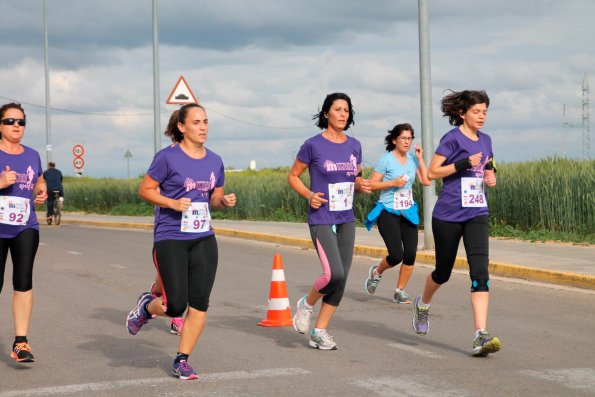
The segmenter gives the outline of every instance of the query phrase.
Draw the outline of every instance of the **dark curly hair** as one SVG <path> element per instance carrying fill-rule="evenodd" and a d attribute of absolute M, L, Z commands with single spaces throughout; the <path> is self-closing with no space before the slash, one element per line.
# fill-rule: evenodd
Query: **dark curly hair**
<path fill-rule="evenodd" d="M 482 90 L 478 91 L 470 90 L 465 90 L 460 92 L 456 92 L 449 90 L 451 93 L 444 97 L 441 102 L 441 109 L 443 113 L 443 117 L 449 117 L 449 124 L 455 126 L 459 126 L 463 124 L 462 114 L 466 113 L 471 107 L 477 104 L 486 104 L 486 107 L 489 107 L 490 101 L 486 92 Z"/>
<path fill-rule="evenodd" d="M 408 123 L 397 124 L 392 130 L 388 130 L 388 134 L 385 138 L 386 149 L 388 153 L 389 152 L 394 150 L 396 146 L 392 141 L 397 138 L 405 131 L 411 131 L 412 138 L 415 138 L 414 131 L 413 127 Z"/>
<path fill-rule="evenodd" d="M 348 130 L 350 126 L 354 124 L 354 112 L 350 97 L 343 93 L 333 93 L 326 96 L 322 108 L 319 112 L 311 118 L 316 121 L 315 125 L 322 129 L 328 128 L 328 122 L 327 115 L 332 105 L 335 100 L 344 100 L 348 103 L 349 113 L 349 117 L 346 124 L 344 130 Z"/>

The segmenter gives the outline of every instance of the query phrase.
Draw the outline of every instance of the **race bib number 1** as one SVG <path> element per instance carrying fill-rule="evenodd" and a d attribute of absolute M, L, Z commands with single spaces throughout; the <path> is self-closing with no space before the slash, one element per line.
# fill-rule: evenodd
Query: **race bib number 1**
<path fill-rule="evenodd" d="M 11 225 L 18 225 L 16 226 L 26 225 L 30 215 L 30 203 L 29 199 L 12 196 L 0 196 L 0 223 Z"/>
<path fill-rule="evenodd" d="M 211 220 L 208 203 L 204 202 L 192 202 L 189 208 L 182 213 L 181 230 L 182 232 L 191 233 L 198 233 L 210 231 L 210 220 Z"/>
<path fill-rule="evenodd" d="M 462 207 L 487 207 L 487 201 L 485 197 L 483 180 L 482 178 L 463 177 L 461 180 L 461 191 Z"/>
<path fill-rule="evenodd" d="M 329 194 L 329 207 L 330 211 L 339 211 L 348 210 L 352 208 L 354 193 L 354 188 L 355 184 L 352 182 L 341 182 L 343 183 L 328 184 Z"/>

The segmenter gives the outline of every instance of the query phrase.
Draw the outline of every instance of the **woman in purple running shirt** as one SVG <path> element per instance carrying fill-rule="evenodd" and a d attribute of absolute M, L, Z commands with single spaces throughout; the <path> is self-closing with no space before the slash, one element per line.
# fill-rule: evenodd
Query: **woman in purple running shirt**
<path fill-rule="evenodd" d="M 218 248 L 211 222 L 210 210 L 236 206 L 235 194 L 224 194 L 224 166 L 220 157 L 205 147 L 208 130 L 208 121 L 205 109 L 196 103 L 181 106 L 178 113 L 178 130 L 173 139 L 180 144 L 167 147 L 156 154 L 139 189 L 139 195 L 145 200 L 158 207 L 155 217 L 153 258 L 162 286 L 162 295 L 156 298 L 150 291 L 141 294 L 134 309 L 128 314 L 127 327 L 130 334 L 135 335 L 146 322 L 155 316 L 179 317 L 187 310 L 172 371 L 173 375 L 183 380 L 197 379 L 198 375 L 187 361 L 197 342 L 206 324 L 206 314 L 218 264 Z"/>
<path fill-rule="evenodd" d="M 307 140 L 300 149 L 288 177 L 289 184 L 298 194 L 308 200 L 308 221 L 311 237 L 320 259 L 322 267 L 322 273 L 316 280 L 309 293 L 298 301 L 296 314 L 293 319 L 294 328 L 300 333 L 310 332 L 309 346 L 323 350 L 336 350 L 336 344 L 326 330 L 342 298 L 352 260 L 355 235 L 355 221 L 353 202 L 355 191 L 370 193 L 370 183 L 361 177 L 362 152 L 360 143 L 355 138 L 348 136 L 344 133 L 353 123 L 354 114 L 350 98 L 344 93 L 334 93 L 327 96 L 319 113 L 314 116 L 317 125 L 323 132 Z M 322 304 L 314 329 L 310 330 L 310 320 L 314 306 L 322 297 Z M 310 175 L 310 188 L 306 187 L 299 177 L 307 168 Z"/>
<path fill-rule="evenodd" d="M 442 189 L 432 214 L 432 226 L 435 242 L 436 266 L 434 271 L 427 277 L 423 294 L 415 299 L 414 308 L 413 327 L 418 334 L 426 335 L 429 330 L 429 313 L 431 300 L 440 286 L 448 281 L 451 275 L 461 237 L 464 242 L 470 271 L 471 285 L 471 301 L 474 319 L 475 335 L 471 355 L 476 356 L 486 356 L 499 350 L 501 346 L 499 339 L 491 336 L 487 331 L 487 321 L 490 283 L 488 270 L 489 254 L 489 228 L 487 194 L 485 186 L 492 187 L 496 185 L 496 181 L 491 138 L 481 130 L 486 120 L 489 105 L 489 98 L 485 91 L 466 91 L 452 92 L 442 99 L 441 108 L 444 116 L 449 118 L 449 123 L 455 127 L 442 137 L 428 168 L 428 178 L 433 179 L 443 179 Z"/>
<path fill-rule="evenodd" d="M 39 225 L 34 208 L 34 204 L 42 204 L 47 198 L 47 190 L 42 174 L 43 170 L 38 152 L 29 147 L 21 144 L 26 124 L 26 115 L 20 104 L 10 103 L 0 107 L 0 255 L 0 291 L 2 290 L 7 256 L 10 250 L 13 267 L 13 314 L 15 334 L 15 340 L 12 347 L 11 357 L 19 362 L 33 362 L 34 358 L 27 340 L 27 336 L 33 305 L 33 289 L 32 277 L 34 261 L 39 244 Z"/>

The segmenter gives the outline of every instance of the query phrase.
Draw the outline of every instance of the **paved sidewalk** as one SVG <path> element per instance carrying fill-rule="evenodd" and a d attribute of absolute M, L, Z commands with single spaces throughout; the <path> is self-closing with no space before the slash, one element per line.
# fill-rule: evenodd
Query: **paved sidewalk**
<path fill-rule="evenodd" d="M 534 243 L 515 240 L 491 239 L 490 240 L 490 274 L 590 289 L 595 290 L 595 247 L 552 243 Z M 213 220 L 212 224 L 218 234 L 256 240 L 308 247 L 312 247 L 307 225 L 299 223 L 219 220 Z M 108 227 L 120 227 L 152 229 L 154 217 L 140 217 L 112 216 L 66 213 L 61 220 L 65 224 L 83 224 Z M 382 258 L 386 254 L 386 248 L 377 230 L 368 231 L 364 228 L 357 228 L 355 254 Z M 424 233 L 420 233 L 417 262 L 434 263 L 434 250 L 424 250 Z M 467 268 L 463 244 L 461 242 L 456 268 Z"/>

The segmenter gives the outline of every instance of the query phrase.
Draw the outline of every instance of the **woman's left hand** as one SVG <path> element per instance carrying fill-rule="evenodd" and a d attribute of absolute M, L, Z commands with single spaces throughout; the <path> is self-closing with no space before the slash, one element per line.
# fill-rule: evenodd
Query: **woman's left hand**
<path fill-rule="evenodd" d="M 235 193 L 229 193 L 231 194 L 224 195 L 221 200 L 221 203 L 226 207 L 233 207 L 236 205 L 236 201 L 237 201 Z"/>
<path fill-rule="evenodd" d="M 423 150 L 421 146 L 417 144 L 415 146 L 415 155 L 418 159 L 422 159 L 423 157 Z"/>
<path fill-rule="evenodd" d="M 47 199 L 48 196 L 46 191 L 39 189 L 41 190 L 37 191 L 34 201 L 34 204 L 37 205 L 43 204 Z"/>

